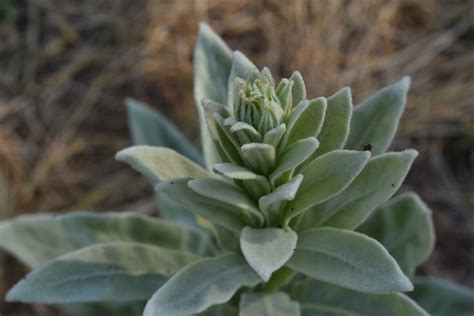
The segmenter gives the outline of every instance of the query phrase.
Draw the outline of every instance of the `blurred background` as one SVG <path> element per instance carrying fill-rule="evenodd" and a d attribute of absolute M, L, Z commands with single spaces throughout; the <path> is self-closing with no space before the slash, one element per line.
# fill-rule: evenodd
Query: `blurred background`
<path fill-rule="evenodd" d="M 409 74 L 413 81 L 407 106 L 393 149 L 412 147 L 421 152 L 402 190 L 417 190 L 432 208 L 437 234 L 436 251 L 418 273 L 441 276 L 474 288 L 474 1 L 420 0 L 313 1 L 243 0 L 225 1 L 197 0 L 168 1 L 148 0 L 0 0 L 0 220 L 27 213 L 53 212 L 124 210 L 155 212 L 151 188 L 145 180 L 127 166 L 113 160 L 114 153 L 130 144 L 123 98 L 132 96 L 158 109 L 173 121 L 197 144 L 199 140 L 197 117 L 192 95 L 192 55 L 199 21 L 206 21 L 232 48 L 242 50 L 260 67 L 269 66 L 275 77 L 289 76 L 293 70 L 300 70 L 306 82 L 309 97 L 328 96 L 345 86 L 351 86 L 356 104 L 374 91 Z M 8 288 L 25 274 L 27 270 L 11 257 L 0 253 L 0 314 L 4 316 L 17 315 L 59 315 L 54 311 L 39 305 L 7 304 L 2 300 Z"/>

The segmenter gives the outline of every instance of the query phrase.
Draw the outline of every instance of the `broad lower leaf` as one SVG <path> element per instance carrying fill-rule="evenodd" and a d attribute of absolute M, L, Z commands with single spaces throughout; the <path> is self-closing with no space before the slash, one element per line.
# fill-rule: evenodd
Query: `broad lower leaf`
<path fill-rule="evenodd" d="M 344 88 L 327 99 L 327 106 L 324 123 L 318 137 L 320 144 L 319 148 L 316 151 L 313 156 L 316 157 L 324 154 L 330 151 L 343 148 L 349 134 L 349 129 L 352 113 L 352 100 L 350 88 Z"/>
<path fill-rule="evenodd" d="M 298 302 L 292 301 L 288 295 L 281 292 L 266 294 L 256 293 L 244 293 L 241 297 L 239 307 L 239 316 L 300 316 L 300 308 Z"/>
<path fill-rule="evenodd" d="M 271 275 L 285 264 L 293 254 L 295 249 L 298 238 L 297 234 L 293 231 L 289 227 L 285 229 L 273 228 L 255 229 L 250 227 L 245 227 L 240 234 L 240 246 L 243 254 L 248 263 L 261 278 L 266 282 L 270 279 Z"/>
<path fill-rule="evenodd" d="M 30 267 L 37 267 L 57 257 L 86 246 L 95 244 L 122 241 L 136 242 L 149 245 L 154 245 L 170 249 L 188 251 L 201 255 L 208 255 L 216 252 L 212 243 L 209 234 L 199 229 L 133 213 L 103 213 L 75 212 L 64 215 L 45 214 L 24 216 L 0 223 L 0 247 L 9 252 Z"/>
<path fill-rule="evenodd" d="M 365 100 L 359 105 L 354 108 L 350 126 L 350 133 L 344 148 L 358 150 L 362 150 L 366 144 L 370 144 L 373 157 L 384 153 L 391 143 L 395 135 L 399 121 L 405 107 L 407 94 L 410 84 L 410 79 L 406 77 L 396 83 L 380 90 Z"/>
<path fill-rule="evenodd" d="M 307 275 L 318 280 L 366 293 L 383 294 L 395 292 L 410 291 L 413 287 L 409 279 L 405 276 L 396 262 L 382 245 L 375 240 L 359 233 L 327 227 L 323 227 L 307 231 L 298 235 L 298 244 L 295 252 L 286 265 L 292 269 Z"/>
<path fill-rule="evenodd" d="M 209 306 L 220 304 L 229 300 L 240 287 L 247 286 L 254 286 L 260 282 L 260 278 L 248 265 L 244 258 L 234 254 L 227 254 L 214 258 L 202 259 L 184 268 L 176 274 L 163 286 L 154 294 L 147 304 L 143 316 L 170 315 L 179 316 L 190 315 L 205 311 Z"/>
<path fill-rule="evenodd" d="M 197 215 L 202 217 L 213 223 L 221 225 L 231 230 L 238 232 L 247 225 L 253 225 L 252 221 L 247 217 L 244 210 L 235 205 L 208 198 L 197 193 L 190 189 L 187 184 L 190 179 L 181 179 L 167 182 L 162 182 L 157 185 L 157 191 L 168 196 L 171 199 Z"/>
<path fill-rule="evenodd" d="M 13 301 L 47 303 L 65 303 L 114 301 L 118 302 L 142 300 L 149 298 L 159 286 L 177 271 L 198 258 L 190 253 L 177 251 L 143 244 L 126 242 L 103 244 L 90 246 L 57 258 L 29 274 L 12 288 L 7 295 L 7 301 Z"/>
<path fill-rule="evenodd" d="M 203 158 L 199 152 L 186 138 L 178 129 L 175 125 L 157 111 L 134 99 L 129 98 L 125 100 L 128 112 L 128 123 L 134 145 L 143 145 L 167 147 L 174 150 L 201 165 L 203 164 Z"/>
<path fill-rule="evenodd" d="M 226 104 L 228 80 L 232 64 L 232 58 L 231 51 L 221 38 L 206 24 L 201 23 L 194 53 L 194 98 L 198 111 L 200 120 L 201 138 L 206 165 L 210 168 L 215 162 L 219 161 L 219 156 L 215 147 L 209 135 L 205 117 L 201 102 L 204 98 L 208 98 L 220 103 Z"/>
<path fill-rule="evenodd" d="M 414 279 L 415 290 L 408 295 L 413 299 L 424 308 L 433 316 L 471 316 L 474 312 L 474 289 L 463 287 L 442 279 L 431 277 L 419 277 Z"/>
<path fill-rule="evenodd" d="M 413 161 L 417 155 L 416 150 L 404 150 L 406 151 L 395 153 L 389 153 L 370 159 L 363 169 L 347 188 L 336 196 L 321 204 L 315 206 L 306 213 L 308 217 L 303 218 L 303 223 L 311 226 L 305 226 L 309 228 L 322 225 L 348 229 L 354 229 L 360 225 L 372 212 L 377 207 L 385 202 L 397 191 L 407 174 Z"/>
<path fill-rule="evenodd" d="M 406 193 L 393 199 L 377 210 L 374 213 L 358 230 L 362 233 L 367 235 L 381 242 L 384 246 L 395 259 L 406 274 L 412 275 L 416 267 L 427 259 L 433 250 L 435 239 L 431 211 L 416 193 Z"/>
<path fill-rule="evenodd" d="M 120 151 L 116 154 L 115 158 L 120 161 L 126 162 L 139 172 L 145 176 L 153 183 L 175 179 L 184 178 L 204 178 L 210 176 L 208 172 L 187 158 L 170 149 L 163 147 L 143 146 L 135 146 L 129 147 Z"/>
<path fill-rule="evenodd" d="M 292 218 L 302 213 L 314 205 L 321 203 L 344 190 L 354 179 L 360 172 L 367 162 L 371 155 L 367 152 L 342 150 L 335 150 L 317 158 L 300 171 L 304 177 L 303 181 L 294 200 L 287 205 L 284 216 L 284 221 L 287 222 Z"/>
<path fill-rule="evenodd" d="M 367 294 L 354 291 L 315 280 L 308 279 L 295 282 L 290 288 L 290 294 L 293 299 L 300 302 L 302 312 L 301 316 L 321 316 L 323 315 L 344 316 L 428 316 L 428 314 L 407 296 L 399 293 L 379 295 Z"/>

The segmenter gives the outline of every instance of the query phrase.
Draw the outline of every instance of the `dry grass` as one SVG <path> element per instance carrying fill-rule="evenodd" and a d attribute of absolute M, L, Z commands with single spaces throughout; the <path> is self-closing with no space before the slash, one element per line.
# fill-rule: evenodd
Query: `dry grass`
<path fill-rule="evenodd" d="M 155 106 L 178 123 L 186 134 L 193 138 L 198 128 L 192 97 L 192 53 L 198 21 L 207 21 L 231 46 L 249 55 L 259 66 L 268 65 L 277 76 L 288 76 L 295 68 L 302 72 L 311 96 L 331 94 L 343 86 L 352 85 L 355 100 L 359 101 L 371 92 L 406 75 L 412 75 L 413 85 L 395 148 L 414 147 L 421 152 L 405 187 L 417 189 L 432 207 L 438 233 L 436 252 L 421 271 L 447 277 L 470 286 L 474 286 L 474 185 L 473 154 L 474 140 L 474 61 L 473 39 L 474 3 L 470 1 L 401 0 L 383 1 L 256 1 L 244 0 L 224 1 L 82 0 L 15 0 L 16 17 L 2 17 L 0 25 L 0 218 L 9 218 L 18 214 L 50 211 L 139 209 L 151 210 L 150 189 L 145 181 L 125 166 L 113 161 L 113 153 L 129 144 L 123 101 L 124 96 L 132 96 Z M 6 256 L 0 264 L 0 296 L 25 271 Z M 0 302 L 0 314 L 5 315 L 28 315 L 30 309 Z M 49 312 L 40 307 L 32 307 L 37 316 Z"/>

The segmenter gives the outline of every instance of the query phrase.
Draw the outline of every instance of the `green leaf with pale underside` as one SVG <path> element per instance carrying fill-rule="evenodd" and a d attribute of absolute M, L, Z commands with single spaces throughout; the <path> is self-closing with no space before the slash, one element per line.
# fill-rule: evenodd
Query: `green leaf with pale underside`
<path fill-rule="evenodd" d="M 120 302 L 141 300 L 146 299 L 175 272 L 198 258 L 190 253 L 171 250 L 154 246 L 127 242 L 112 243 L 93 245 L 57 258 L 27 275 L 27 277 L 15 285 L 6 296 L 8 301 L 52 303 L 67 303 L 113 301 Z"/>
<path fill-rule="evenodd" d="M 227 84 L 232 64 L 232 56 L 231 51 L 221 38 L 206 24 L 201 23 L 194 53 L 194 97 L 200 120 L 201 138 L 206 165 L 210 168 L 216 162 L 220 160 L 216 149 L 209 135 L 205 117 L 201 102 L 204 98 L 208 98 L 220 103 L 226 104 L 227 92 Z"/>
<path fill-rule="evenodd" d="M 129 98 L 125 100 L 128 112 L 128 122 L 131 135 L 135 145 L 139 145 L 160 146 L 172 149 L 201 165 L 203 164 L 202 156 L 199 152 L 186 138 L 175 125 L 157 111 L 134 99 Z"/>
<path fill-rule="evenodd" d="M 153 183 L 175 179 L 184 178 L 202 178 L 209 177 L 209 173 L 193 162 L 185 157 L 170 149 L 162 147 L 144 146 L 135 146 L 129 147 L 118 152 L 115 157 L 117 160 L 125 162 L 129 164 L 135 169 L 144 175 Z"/>
<path fill-rule="evenodd" d="M 0 247 L 12 254 L 30 267 L 37 267 L 57 257 L 90 245 L 101 243 L 124 241 L 137 242 L 142 244 L 153 245 L 171 249 L 188 251 L 201 255 L 208 255 L 216 252 L 212 243 L 209 234 L 200 229 L 174 223 L 165 220 L 148 217 L 139 214 L 125 213 L 109 213 L 75 212 L 70 214 L 60 215 L 44 214 L 24 216 L 0 223 Z"/>

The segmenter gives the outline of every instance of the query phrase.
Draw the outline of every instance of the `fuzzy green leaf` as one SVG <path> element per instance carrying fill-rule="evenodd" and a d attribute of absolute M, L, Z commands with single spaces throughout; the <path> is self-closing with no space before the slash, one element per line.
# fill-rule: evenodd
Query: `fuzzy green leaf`
<path fill-rule="evenodd" d="M 348 186 L 360 172 L 367 162 L 370 156 L 368 152 L 341 150 L 335 150 L 317 158 L 300 171 L 304 177 L 303 181 L 294 200 L 287 205 L 284 217 L 286 223 L 292 218 L 300 214 L 312 206 L 321 203 L 340 192 Z"/>
<path fill-rule="evenodd" d="M 7 301 L 13 301 L 47 303 L 67 303 L 113 301 L 120 302 L 146 299 L 175 272 L 198 258 L 188 253 L 136 243 L 124 242 L 100 244 L 87 247 L 60 257 L 32 272 L 24 279 L 14 286 L 7 295 Z"/>
<path fill-rule="evenodd" d="M 310 228 L 319 225 L 331 226 L 348 229 L 354 229 L 360 225 L 372 212 L 377 207 L 384 203 L 397 191 L 408 172 L 413 161 L 417 155 L 416 150 L 404 150 L 406 151 L 387 153 L 370 159 L 364 168 L 350 185 L 343 191 L 329 200 L 310 209 L 305 215 L 302 221 L 305 228 Z"/>
<path fill-rule="evenodd" d="M 289 129 L 286 144 L 292 144 L 297 141 L 309 137 L 317 137 L 320 132 L 324 122 L 327 103 L 325 97 L 321 97 L 310 101 L 305 110 L 301 113 L 296 121 L 291 125 L 291 129 Z"/>
<path fill-rule="evenodd" d="M 286 293 L 278 292 L 276 293 L 267 294 L 249 293 L 244 293 L 241 297 L 239 307 L 239 316 L 300 316 L 300 308 L 298 302 L 291 300 Z"/>
<path fill-rule="evenodd" d="M 183 225 L 177 224 L 163 220 L 132 213 L 106 213 L 102 214 L 83 212 L 75 212 L 70 214 L 62 215 L 47 214 L 23 216 L 0 223 L 0 247 L 9 252 L 30 267 L 37 267 L 57 257 L 84 247 L 95 244 L 122 241 L 126 241 L 158 246 L 170 249 L 187 251 L 202 255 L 209 255 L 216 252 L 208 234 L 202 230 Z"/>
<path fill-rule="evenodd" d="M 260 174 L 268 174 L 275 164 L 276 156 L 275 150 L 273 146 L 267 144 L 259 143 L 250 143 L 242 146 L 241 149 L 243 155 L 246 160 L 250 165 L 254 171 Z"/>
<path fill-rule="evenodd" d="M 395 135 L 399 121 L 405 107 L 407 94 L 410 84 L 410 79 L 406 77 L 396 83 L 380 90 L 365 100 L 354 109 L 350 126 L 350 131 L 345 148 L 357 150 L 362 150 L 366 144 L 372 145 L 372 154 L 375 156 L 384 153 L 391 143 Z"/>
<path fill-rule="evenodd" d="M 271 145 L 276 149 L 277 149 L 286 131 L 286 124 L 283 123 L 267 132 L 264 136 L 263 142 L 267 144 Z"/>
<path fill-rule="evenodd" d="M 286 265 L 295 271 L 300 272 L 318 280 L 366 293 L 383 294 L 396 292 L 409 291 L 413 289 L 411 282 L 403 273 L 397 263 L 380 243 L 369 237 L 355 232 L 327 227 L 323 227 L 307 231 L 298 235 L 298 244 L 295 252 Z"/>
<path fill-rule="evenodd" d="M 319 144 L 316 138 L 312 137 L 307 138 L 299 140 L 291 145 L 281 156 L 276 167 L 272 172 L 270 176 L 270 180 L 274 185 L 277 181 L 276 180 L 284 173 L 295 168 L 306 160 L 315 151 Z"/>
<path fill-rule="evenodd" d="M 174 150 L 201 165 L 203 164 L 203 158 L 199 152 L 186 138 L 175 125 L 157 111 L 138 101 L 128 97 L 125 101 L 128 113 L 128 122 L 134 145 L 143 145 L 167 147 Z"/>
<path fill-rule="evenodd" d="M 290 288 L 290 294 L 292 298 L 300 302 L 302 312 L 301 316 L 381 316 L 428 316 L 428 314 L 414 302 L 409 298 L 403 294 L 397 293 L 391 294 L 377 295 L 361 293 L 315 280 L 308 279 L 295 282 Z"/>
<path fill-rule="evenodd" d="M 243 192 L 236 186 L 230 183 L 217 179 L 196 179 L 188 182 L 188 187 L 196 193 L 208 198 L 222 202 L 227 204 L 231 204 L 240 209 L 252 223 L 259 225 L 263 224 L 264 220 L 263 216 L 259 211 L 257 205 L 249 198 L 247 194 Z"/>
<path fill-rule="evenodd" d="M 414 279 L 415 289 L 408 295 L 429 312 L 432 316 L 471 316 L 474 312 L 474 289 L 463 287 L 442 279 L 431 277 L 419 277 Z"/>
<path fill-rule="evenodd" d="M 256 197 L 264 195 L 270 193 L 271 188 L 270 184 L 266 177 L 257 174 L 246 168 L 236 165 L 229 163 L 222 163 L 214 165 L 213 170 L 215 173 L 221 175 L 225 177 L 239 181 L 239 179 L 249 192 L 250 192 Z"/>
<path fill-rule="evenodd" d="M 129 147 L 120 151 L 116 154 L 115 158 L 120 161 L 126 162 L 139 172 L 148 178 L 151 182 L 155 184 L 161 181 L 183 178 L 204 178 L 210 176 L 208 172 L 187 158 L 168 148 L 148 146 L 143 145 Z"/>
<path fill-rule="evenodd" d="M 242 231 L 240 237 L 240 246 L 243 254 L 248 263 L 261 278 L 266 282 L 270 279 L 271 275 L 285 264 L 293 254 L 298 238 L 297 234 L 289 228 L 284 229 L 274 228 L 255 229 L 250 227 L 245 227 Z"/>
<path fill-rule="evenodd" d="M 228 89 L 227 100 L 227 104 L 232 110 L 234 103 L 234 78 L 240 78 L 247 82 L 247 80 L 251 82 L 258 78 L 259 72 L 256 67 L 244 54 L 239 51 L 234 51 L 232 54 L 232 64 L 230 73 L 227 84 Z"/>
<path fill-rule="evenodd" d="M 253 286 L 259 283 L 260 279 L 256 273 L 251 269 L 243 258 L 234 254 L 227 254 L 215 258 L 203 259 L 187 266 L 176 274 L 156 292 L 148 302 L 144 312 L 143 316 L 170 315 L 177 316 L 182 316 L 195 314 L 205 310 L 210 306 L 223 303 L 229 300 L 240 287 L 245 286 Z"/>
<path fill-rule="evenodd" d="M 416 267 L 427 259 L 433 250 L 435 239 L 431 211 L 416 193 L 406 193 L 393 199 L 377 210 L 374 213 L 358 230 L 362 233 L 367 235 L 381 242 L 388 251 L 397 261 L 404 272 L 412 276 Z"/>
<path fill-rule="evenodd" d="M 247 225 L 251 225 L 253 224 L 250 219 L 246 217 L 243 209 L 231 204 L 208 198 L 197 193 L 190 189 L 187 184 L 190 179 L 181 179 L 172 181 L 159 183 L 156 188 L 158 192 L 166 195 L 174 201 L 197 215 L 202 217 L 213 223 L 221 225 L 231 230 L 237 231 L 237 232 Z"/>
<path fill-rule="evenodd" d="M 317 149 L 312 158 L 322 155 L 330 151 L 343 148 L 349 134 L 349 129 L 352 113 L 352 100 L 350 88 L 344 88 L 327 99 L 327 106 L 324 123 L 318 137 L 320 144 L 319 148 Z"/>
<path fill-rule="evenodd" d="M 208 98 L 225 105 L 227 96 L 227 86 L 232 64 L 232 60 L 231 51 L 223 41 L 207 24 L 201 23 L 194 53 L 194 98 L 198 111 L 200 120 L 201 138 L 206 164 L 209 168 L 216 162 L 220 160 L 216 149 L 210 137 L 207 126 L 204 111 L 200 103 L 204 98 Z"/>
<path fill-rule="evenodd" d="M 297 71 L 293 72 L 293 73 L 289 79 L 290 80 L 294 82 L 292 89 L 292 97 L 293 105 L 297 105 L 301 101 L 306 99 L 306 89 L 304 81 L 302 76 L 300 72 Z M 311 136 L 316 136 L 314 135 L 308 135 Z"/>
<path fill-rule="evenodd" d="M 281 185 L 275 189 L 270 193 L 264 196 L 259 199 L 259 207 L 262 213 L 264 214 L 268 224 L 272 225 L 279 225 L 281 218 L 281 213 L 285 206 L 287 201 L 290 201 L 294 199 L 301 184 L 303 180 L 303 177 L 300 173 L 287 182 Z M 284 226 L 287 226 L 285 222 Z"/>

